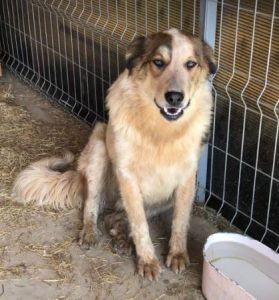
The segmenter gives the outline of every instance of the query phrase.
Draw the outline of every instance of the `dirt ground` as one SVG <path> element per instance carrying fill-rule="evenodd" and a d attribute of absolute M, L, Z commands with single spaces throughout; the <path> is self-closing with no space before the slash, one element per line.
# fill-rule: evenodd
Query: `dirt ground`
<path fill-rule="evenodd" d="M 222 217 L 216 218 L 212 212 L 196 206 L 193 211 L 189 237 L 190 267 L 182 274 L 176 275 L 165 267 L 158 282 L 150 282 L 141 278 L 135 274 L 135 258 L 120 256 L 113 252 L 109 238 L 104 231 L 101 222 L 100 227 L 104 234 L 100 245 L 90 250 L 81 250 L 76 241 L 81 225 L 81 213 L 76 210 L 58 212 L 30 206 L 23 207 L 12 201 L 10 194 L 11 185 L 17 173 L 30 162 L 54 154 L 60 154 L 68 149 L 77 155 L 86 143 L 90 128 L 70 115 L 6 71 L 0 82 L 0 217 L 0 299 L 77 299 L 154 299 L 204 299 L 201 290 L 202 260 L 202 247 L 208 235 L 224 229 L 229 230 L 228 226 Z M 165 257 L 170 226 L 169 217 L 165 214 L 150 221 L 152 238 L 163 266 Z"/>

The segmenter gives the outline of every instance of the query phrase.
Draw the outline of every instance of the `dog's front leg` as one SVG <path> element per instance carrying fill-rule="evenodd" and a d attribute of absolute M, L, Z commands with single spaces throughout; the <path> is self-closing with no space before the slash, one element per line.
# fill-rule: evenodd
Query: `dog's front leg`
<path fill-rule="evenodd" d="M 172 269 L 175 273 L 179 273 L 184 270 L 186 265 L 189 264 L 189 259 L 187 249 L 187 233 L 190 215 L 192 204 L 194 198 L 195 188 L 195 178 L 196 174 L 195 173 L 182 185 L 178 187 L 176 191 L 173 218 L 171 237 L 169 244 L 169 248 L 170 246 L 168 257 L 167 255 L 166 265 Z"/>
<path fill-rule="evenodd" d="M 117 175 L 119 183 L 121 195 L 125 210 L 126 210 L 131 230 L 132 237 L 136 248 L 137 256 L 138 260 L 137 262 L 138 272 L 141 276 L 146 278 L 150 280 L 157 280 L 161 271 L 160 263 L 155 254 L 155 251 L 149 234 L 149 230 L 144 208 L 143 200 L 136 180 L 133 175 L 119 171 Z"/>

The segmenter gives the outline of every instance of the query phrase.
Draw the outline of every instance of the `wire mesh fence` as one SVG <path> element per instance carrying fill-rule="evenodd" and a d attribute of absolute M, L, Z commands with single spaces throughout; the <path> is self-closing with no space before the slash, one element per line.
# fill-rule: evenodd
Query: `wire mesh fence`
<path fill-rule="evenodd" d="M 93 123 L 97 119 L 105 119 L 105 112 L 104 101 L 106 90 L 124 68 L 125 46 L 137 35 L 166 29 L 170 27 L 177 27 L 194 33 L 198 33 L 198 17 L 192 12 L 199 11 L 198 3 L 190 1 L 176 1 L 172 4 L 168 1 L 95 1 L 85 0 L 81 1 L 51 0 L 39 1 L 17 0 L 13 1 L 3 0 L 1 6 L 1 39 L 2 59 L 7 66 L 24 80 L 30 83 L 48 96 L 53 98 L 76 115 L 89 123 Z"/>
<path fill-rule="evenodd" d="M 248 234 L 262 241 L 278 252 L 279 248 L 279 165 L 278 143 L 279 121 L 279 81 L 279 37 L 277 33 L 279 28 L 279 4 L 275 1 L 206 0 L 187 1 L 153 0 L 115 1 L 77 0 L 2 0 L 0 7 L 0 41 L 1 59 L 5 65 L 23 80 L 57 102 L 88 123 L 93 124 L 97 119 L 106 120 L 106 112 L 104 99 L 108 88 L 125 66 L 124 59 L 126 46 L 135 36 L 176 27 L 195 35 L 206 36 L 207 29 L 214 28 L 214 45 L 218 67 L 217 75 L 213 78 L 214 114 L 212 125 L 212 136 L 208 149 L 206 178 L 206 183 L 200 187 L 204 190 L 205 204 L 216 209 L 218 213 L 222 213 L 229 221 L 242 229 Z"/>
<path fill-rule="evenodd" d="M 217 14 L 216 42 L 215 47 L 217 60 L 219 68 L 214 80 L 215 110 L 213 126 L 213 134 L 210 148 L 208 175 L 209 180 L 207 184 L 208 197 L 206 203 L 221 213 L 232 223 L 243 229 L 245 233 L 249 234 L 267 244 L 273 249 L 278 251 L 279 239 L 279 220 L 277 216 L 279 212 L 279 184 L 278 121 L 279 105 L 278 64 L 279 38 L 277 34 L 279 23 L 279 7 L 276 1 L 228 1 L 218 1 Z"/>

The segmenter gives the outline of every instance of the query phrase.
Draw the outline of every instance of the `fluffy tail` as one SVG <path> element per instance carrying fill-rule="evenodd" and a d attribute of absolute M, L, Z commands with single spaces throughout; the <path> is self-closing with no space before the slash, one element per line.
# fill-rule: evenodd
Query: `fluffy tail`
<path fill-rule="evenodd" d="M 67 153 L 63 158 L 55 157 L 47 158 L 33 163 L 19 173 L 14 183 L 12 195 L 15 200 L 22 203 L 26 203 L 33 202 L 41 206 L 46 205 L 58 209 L 62 209 L 81 206 L 83 193 L 85 186 L 84 178 L 80 172 L 71 170 L 66 171 L 69 166 L 74 160 L 74 155 L 71 153 Z"/>

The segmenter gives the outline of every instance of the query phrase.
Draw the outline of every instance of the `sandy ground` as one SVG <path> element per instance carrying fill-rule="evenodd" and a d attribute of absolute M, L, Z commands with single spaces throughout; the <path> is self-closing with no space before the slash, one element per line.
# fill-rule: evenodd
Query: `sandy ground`
<path fill-rule="evenodd" d="M 0 299 L 108 299 L 204 299 L 201 290 L 202 258 L 202 247 L 209 234 L 228 228 L 226 223 L 221 217 L 215 218 L 211 212 L 200 207 L 194 207 L 189 236 L 190 267 L 182 274 L 176 275 L 164 267 L 163 272 L 158 282 L 150 282 L 141 278 L 135 274 L 135 258 L 116 255 L 110 245 L 110 240 L 105 231 L 99 246 L 86 251 L 79 248 L 76 239 L 81 226 L 81 213 L 75 210 L 61 212 L 46 210 L 32 206 L 23 207 L 13 202 L 10 196 L 10 189 L 17 172 L 29 163 L 42 157 L 63 153 L 67 148 L 77 155 L 85 144 L 90 131 L 89 127 L 68 114 L 7 72 L 0 82 L 0 213 Z M 150 221 L 152 238 L 163 266 L 165 258 L 170 227 L 169 216 L 163 215 Z"/>

